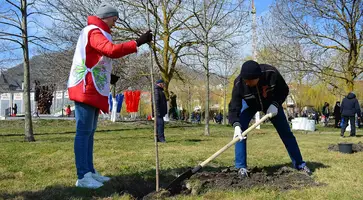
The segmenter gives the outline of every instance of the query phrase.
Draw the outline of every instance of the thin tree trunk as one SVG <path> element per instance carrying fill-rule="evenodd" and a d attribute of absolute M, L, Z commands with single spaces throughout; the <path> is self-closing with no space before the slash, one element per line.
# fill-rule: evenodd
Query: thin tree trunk
<path fill-rule="evenodd" d="M 191 98 L 190 87 L 190 83 L 187 84 L 189 84 L 188 87 L 188 105 L 189 113 L 188 113 L 189 115 L 188 122 L 192 122 L 192 111 L 193 113 Z"/>
<path fill-rule="evenodd" d="M 205 33 L 204 42 L 205 47 L 204 58 L 204 67 L 206 71 L 206 94 L 205 113 L 205 130 L 204 135 L 210 136 L 209 123 L 209 103 L 210 99 L 209 96 L 210 92 L 209 83 L 209 75 L 210 77 L 209 70 L 209 51 L 208 30 L 206 30 L 207 28 L 207 8 L 208 0 L 204 0 L 204 35 Z"/>
<path fill-rule="evenodd" d="M 209 47 L 207 43 L 205 46 L 205 58 L 204 63 L 206 71 L 206 94 L 205 111 L 205 131 L 204 135 L 210 135 L 209 124 L 209 107 L 210 95 L 209 80 L 210 76 L 209 71 L 209 57 L 208 55 L 209 51 Z"/>
<path fill-rule="evenodd" d="M 224 101 L 223 116 L 223 125 L 226 125 L 226 112 L 227 114 L 226 109 L 227 109 L 226 106 L 226 99 L 227 87 L 227 83 L 226 79 L 227 77 L 226 74 L 223 80 L 224 80 L 223 86 L 224 84 L 224 92 L 223 97 Z M 227 69 L 227 64 L 226 66 L 226 71 Z"/>
<path fill-rule="evenodd" d="M 33 136 L 32 118 L 31 114 L 30 95 L 30 72 L 29 67 L 30 69 L 29 60 L 28 38 L 27 29 L 27 0 L 21 0 L 22 23 L 22 29 L 23 45 L 22 50 L 23 48 L 24 66 L 24 85 L 23 96 L 25 103 L 24 102 L 25 110 L 25 141 L 29 141 L 30 142 L 35 141 L 34 134 Z"/>

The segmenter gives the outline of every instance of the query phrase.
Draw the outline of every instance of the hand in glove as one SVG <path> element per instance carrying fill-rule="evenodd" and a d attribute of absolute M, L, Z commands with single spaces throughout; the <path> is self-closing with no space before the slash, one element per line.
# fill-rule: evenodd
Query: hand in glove
<path fill-rule="evenodd" d="M 137 39 L 136 38 L 136 42 L 138 47 L 142 45 L 151 41 L 152 39 L 152 32 L 153 31 L 149 30 L 147 32 L 143 34 Z"/>
<path fill-rule="evenodd" d="M 114 85 L 119 79 L 120 77 L 116 75 L 112 74 L 111 73 L 111 77 L 110 84 Z"/>
<path fill-rule="evenodd" d="M 271 113 L 273 118 L 275 116 L 276 116 L 278 112 L 278 109 L 275 105 L 271 104 L 268 108 L 266 114 L 267 114 Z"/>
<path fill-rule="evenodd" d="M 235 126 L 234 134 L 233 138 L 234 140 L 237 136 L 240 140 L 241 141 L 244 139 L 246 139 L 246 137 L 242 137 L 242 131 L 240 127 L 241 126 Z"/>

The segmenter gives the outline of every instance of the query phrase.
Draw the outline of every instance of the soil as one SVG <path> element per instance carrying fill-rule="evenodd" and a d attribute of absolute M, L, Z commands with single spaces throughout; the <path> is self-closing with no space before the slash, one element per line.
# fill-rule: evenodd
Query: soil
<path fill-rule="evenodd" d="M 218 190 L 245 189 L 249 189 L 255 187 L 266 187 L 282 191 L 286 191 L 292 189 L 297 189 L 305 187 L 311 187 L 323 185 L 314 181 L 312 177 L 307 175 L 306 173 L 301 172 L 289 167 L 283 166 L 276 169 L 268 168 L 258 168 L 256 167 L 249 170 L 249 177 L 241 179 L 238 175 L 236 169 L 231 167 L 214 171 L 206 171 L 197 173 L 187 180 L 178 188 L 174 188 L 174 190 L 170 191 L 163 190 L 158 193 L 154 192 L 147 195 L 142 199 L 160 199 L 178 194 L 191 195 L 203 194 L 209 190 L 220 189 Z"/>
<path fill-rule="evenodd" d="M 359 142 L 356 144 L 353 143 L 352 147 L 353 153 L 359 152 L 363 151 L 363 143 L 361 142 Z M 333 151 L 339 151 L 339 148 L 338 144 L 330 144 L 328 148 L 328 150 Z"/>

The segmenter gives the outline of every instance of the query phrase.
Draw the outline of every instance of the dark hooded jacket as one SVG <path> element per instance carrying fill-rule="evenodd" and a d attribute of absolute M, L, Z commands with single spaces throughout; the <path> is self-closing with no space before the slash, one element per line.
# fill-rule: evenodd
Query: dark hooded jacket
<path fill-rule="evenodd" d="M 361 112 L 358 100 L 356 99 L 356 95 L 353 93 L 349 93 L 343 100 L 341 104 L 341 109 L 340 107 L 341 113 L 341 115 L 344 116 L 350 117 L 355 116 L 356 113 L 359 117 L 361 116 Z"/>
<path fill-rule="evenodd" d="M 257 86 L 252 88 L 247 86 L 243 80 L 241 74 L 236 78 L 234 82 L 234 86 L 232 92 L 232 98 L 229 104 L 229 123 L 235 126 L 239 124 L 239 117 L 241 112 L 242 106 L 242 99 L 244 99 L 249 107 L 254 109 L 257 111 L 262 111 L 266 113 L 268 107 L 272 104 L 278 107 L 282 105 L 286 98 L 289 93 L 289 88 L 285 81 L 279 72 L 276 68 L 270 65 L 264 64 L 260 64 L 262 75 L 259 77 L 260 79 Z"/>
<path fill-rule="evenodd" d="M 154 91 L 155 89 L 155 99 L 156 109 L 156 113 L 158 117 L 162 117 L 166 115 L 167 113 L 167 101 L 164 92 L 163 88 L 162 88 L 157 85 L 156 84 Z"/>

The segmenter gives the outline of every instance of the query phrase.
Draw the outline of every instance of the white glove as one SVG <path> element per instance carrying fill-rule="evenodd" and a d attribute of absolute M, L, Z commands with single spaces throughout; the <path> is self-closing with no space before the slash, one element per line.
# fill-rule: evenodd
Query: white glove
<path fill-rule="evenodd" d="M 246 137 L 242 137 L 242 131 L 240 127 L 241 126 L 236 126 L 234 132 L 233 140 L 234 139 L 237 137 L 240 139 L 241 142 L 243 139 L 246 139 Z"/>
<path fill-rule="evenodd" d="M 268 108 L 266 114 L 270 114 L 271 112 L 272 116 L 272 117 L 276 116 L 278 112 L 278 109 L 275 105 L 271 104 Z"/>

